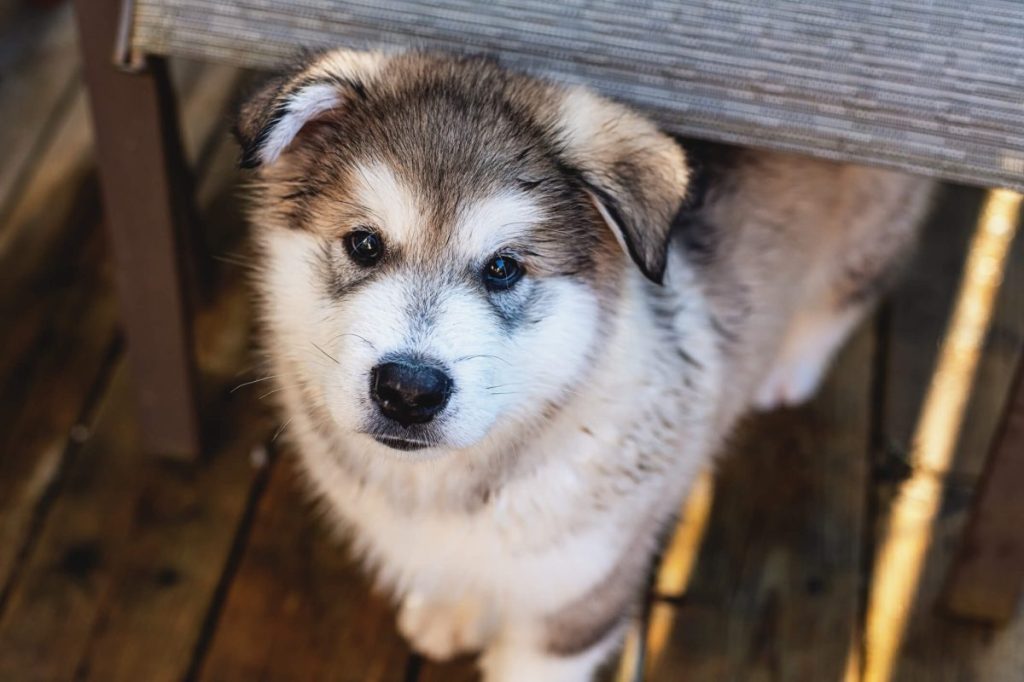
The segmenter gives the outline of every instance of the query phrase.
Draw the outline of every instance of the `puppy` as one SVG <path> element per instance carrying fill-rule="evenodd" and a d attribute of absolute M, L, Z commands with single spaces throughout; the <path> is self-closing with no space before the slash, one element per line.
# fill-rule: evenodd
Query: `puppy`
<path fill-rule="evenodd" d="M 343 51 L 324 53 L 268 85 L 243 106 L 237 127 L 245 165 L 257 169 L 252 218 L 262 268 L 256 278 L 267 349 L 288 426 L 312 488 L 349 535 L 359 556 L 399 606 L 399 627 L 416 649 L 435 659 L 478 650 L 487 682 L 586 681 L 618 645 L 661 539 L 688 489 L 742 412 L 798 403 L 812 395 L 837 347 L 869 308 L 910 244 L 930 193 L 930 182 L 890 172 L 761 151 L 745 151 L 674 140 L 636 112 L 587 91 L 509 72 L 489 60 L 430 54 L 380 54 Z"/>

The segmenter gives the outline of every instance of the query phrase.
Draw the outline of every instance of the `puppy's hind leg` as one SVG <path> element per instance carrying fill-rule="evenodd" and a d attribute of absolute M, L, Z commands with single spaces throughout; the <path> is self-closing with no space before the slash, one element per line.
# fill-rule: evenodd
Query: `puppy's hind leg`
<path fill-rule="evenodd" d="M 849 305 L 837 311 L 824 306 L 800 311 L 790 325 L 781 349 L 767 376 L 763 381 L 755 397 L 755 408 L 762 410 L 770 410 L 778 407 L 798 405 L 810 399 L 817 391 L 837 351 L 868 310 L 870 305 Z"/>
<path fill-rule="evenodd" d="M 889 286 L 912 250 L 921 221 L 928 208 L 935 183 L 927 179 L 872 168 L 848 167 L 842 176 L 843 187 L 842 200 L 833 217 L 837 225 L 834 238 L 828 242 L 803 294 L 804 302 L 792 318 L 777 357 L 755 397 L 754 405 L 761 410 L 803 403 L 814 395 L 823 379 L 835 354 L 856 326 L 873 308 L 878 298 Z"/>

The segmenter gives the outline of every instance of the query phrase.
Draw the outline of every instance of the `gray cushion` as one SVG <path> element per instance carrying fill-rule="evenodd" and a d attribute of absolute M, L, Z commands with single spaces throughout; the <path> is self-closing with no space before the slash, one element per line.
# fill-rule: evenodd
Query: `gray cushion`
<path fill-rule="evenodd" d="M 639 3 L 608 0 L 352 0 L 135 0 L 132 43 L 144 52 L 212 59 L 250 67 L 273 68 L 292 59 L 299 49 L 334 46 L 435 48 L 495 54 L 508 64 L 567 81 L 584 82 L 613 97 L 641 106 L 673 132 L 722 141 L 798 151 L 836 159 L 873 163 L 976 184 L 1024 188 L 1024 5 L 1018 0 L 826 0 L 759 2 L 732 0 L 647 0 Z"/>

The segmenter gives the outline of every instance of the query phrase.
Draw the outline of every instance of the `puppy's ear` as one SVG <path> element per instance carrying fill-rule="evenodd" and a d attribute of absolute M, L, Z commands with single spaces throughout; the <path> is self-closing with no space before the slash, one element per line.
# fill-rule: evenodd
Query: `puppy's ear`
<path fill-rule="evenodd" d="M 389 58 L 385 54 L 335 50 L 320 55 L 294 69 L 290 73 L 273 79 L 242 103 L 233 129 L 242 149 L 241 164 L 246 169 L 274 163 L 294 140 L 301 130 L 310 123 L 324 118 L 327 114 L 340 108 L 352 98 L 365 98 L 367 84 L 371 82 Z"/>
<path fill-rule="evenodd" d="M 684 152 L 672 138 L 658 130 L 652 122 L 621 105 L 614 103 L 583 89 L 574 88 L 563 91 L 555 126 L 565 161 L 580 174 L 597 209 L 624 249 L 649 279 L 660 284 L 664 278 L 671 227 L 687 193 L 690 174 Z"/>

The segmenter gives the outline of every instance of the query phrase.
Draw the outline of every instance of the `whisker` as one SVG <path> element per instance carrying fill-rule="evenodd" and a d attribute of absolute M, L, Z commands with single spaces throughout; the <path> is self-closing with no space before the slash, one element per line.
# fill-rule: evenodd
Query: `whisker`
<path fill-rule="evenodd" d="M 248 386 L 265 381 L 277 378 L 277 377 L 281 375 L 272 375 L 247 381 L 240 384 L 236 386 L 229 391 L 229 394 L 233 394 L 238 390 L 244 387 Z"/>
<path fill-rule="evenodd" d="M 459 357 L 452 362 L 457 363 L 474 359 L 485 358 L 494 359 L 503 362 L 508 365 L 512 367 L 511 363 L 506 360 L 505 359 L 495 355 L 485 354 L 477 354 L 473 355 L 470 355 Z"/>
<path fill-rule="evenodd" d="M 314 342 L 311 342 L 312 345 L 325 356 L 336 364 L 340 364 L 338 360 L 329 354 L 322 348 Z"/>
<path fill-rule="evenodd" d="M 281 388 L 277 388 L 266 392 L 259 396 L 257 400 L 262 400 L 267 397 L 273 394 L 285 390 L 282 386 Z"/>
<path fill-rule="evenodd" d="M 363 336 L 353 333 L 341 333 L 337 335 L 331 340 L 335 340 L 342 337 L 349 336 L 356 338 L 364 343 L 369 346 L 372 350 L 376 351 L 376 348 L 374 344 Z"/>
<path fill-rule="evenodd" d="M 271 439 L 271 443 L 275 442 L 280 435 L 291 422 L 293 418 L 290 418 L 282 424 L 277 430 Z"/>
<path fill-rule="evenodd" d="M 257 263 L 252 259 L 247 258 L 234 254 L 223 254 L 219 255 L 213 255 L 212 258 L 217 261 L 248 269 L 257 269 Z"/>

